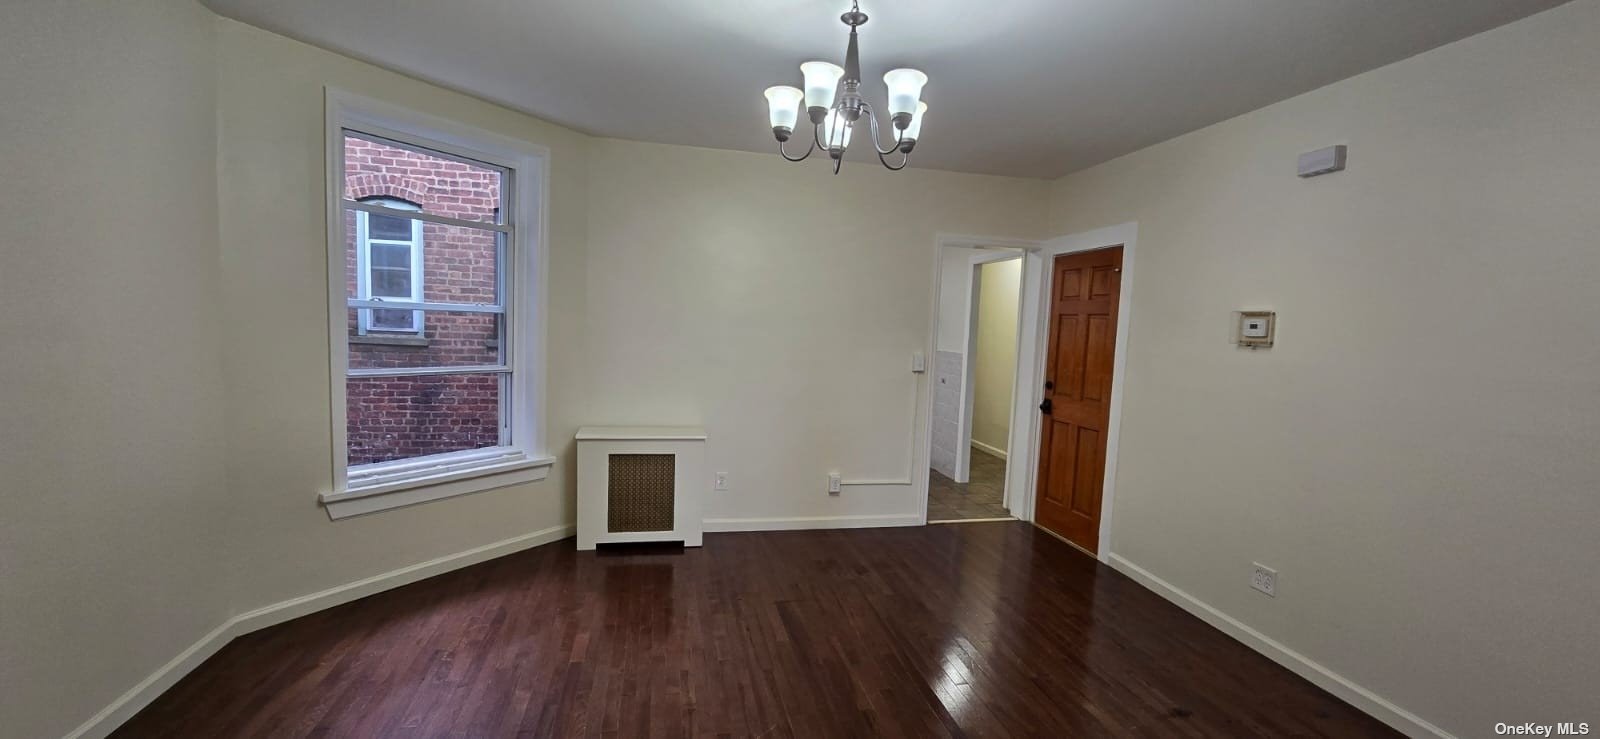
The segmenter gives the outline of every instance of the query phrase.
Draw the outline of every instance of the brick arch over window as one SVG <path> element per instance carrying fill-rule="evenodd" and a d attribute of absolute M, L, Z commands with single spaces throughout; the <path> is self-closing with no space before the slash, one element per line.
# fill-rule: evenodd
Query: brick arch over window
<path fill-rule="evenodd" d="M 362 173 L 346 175 L 344 198 L 358 201 L 378 197 L 399 199 L 415 204 L 419 207 L 426 207 L 429 188 L 427 182 L 394 174 Z"/>

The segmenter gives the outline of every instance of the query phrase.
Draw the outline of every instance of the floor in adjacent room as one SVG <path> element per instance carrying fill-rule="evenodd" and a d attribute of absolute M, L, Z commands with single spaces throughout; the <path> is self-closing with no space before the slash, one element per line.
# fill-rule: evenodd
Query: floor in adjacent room
<path fill-rule="evenodd" d="M 123 726 L 120 737 L 210 736 L 731 737 L 1164 736 L 1398 736 L 1386 727 L 1096 561 L 1024 522 L 882 529 L 709 534 L 703 548 L 576 552 L 570 539 L 455 571 L 240 637 Z"/>
<path fill-rule="evenodd" d="M 973 449 L 970 456 L 969 483 L 958 483 L 935 470 L 930 470 L 929 485 L 928 521 L 940 521 L 1004 518 L 1013 516 L 1003 504 L 1004 481 L 1006 462 L 998 457 Z"/>

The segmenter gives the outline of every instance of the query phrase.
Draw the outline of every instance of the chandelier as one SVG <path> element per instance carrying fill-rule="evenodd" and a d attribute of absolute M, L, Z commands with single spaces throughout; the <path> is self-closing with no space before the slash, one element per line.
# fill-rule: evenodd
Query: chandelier
<path fill-rule="evenodd" d="M 894 69 L 884 75 L 888 96 L 888 115 L 893 128 L 893 141 L 887 149 L 879 147 L 879 122 L 873 108 L 862 98 L 857 29 L 869 20 L 854 1 L 851 9 L 840 17 L 850 29 L 844 68 L 825 61 L 810 61 L 799 66 L 804 79 L 804 90 L 789 86 L 774 86 L 765 90 L 772 130 L 783 158 L 795 162 L 805 160 L 817 149 L 824 149 L 833 161 L 834 174 L 839 172 L 845 152 L 851 142 L 853 128 L 865 118 L 870 125 L 872 144 L 883 166 L 895 172 L 904 168 L 917 141 L 927 105 L 919 100 L 928 78 L 923 72 L 909 68 Z M 814 132 L 805 154 L 794 156 L 787 151 L 786 144 L 794 133 L 802 100 Z M 900 153 L 899 164 L 893 163 L 891 154 Z"/>

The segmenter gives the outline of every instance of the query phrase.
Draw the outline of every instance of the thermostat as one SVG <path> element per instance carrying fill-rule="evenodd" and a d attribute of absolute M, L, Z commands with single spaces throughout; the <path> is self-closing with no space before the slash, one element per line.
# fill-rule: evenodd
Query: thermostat
<path fill-rule="evenodd" d="M 1275 313 L 1270 311 L 1239 311 L 1237 317 L 1235 344 L 1253 348 L 1272 347 L 1275 330 Z"/>
<path fill-rule="evenodd" d="M 1297 174 L 1302 178 L 1308 178 L 1340 171 L 1346 169 L 1347 149 L 1346 145 L 1337 145 L 1302 154 L 1297 159 Z"/>

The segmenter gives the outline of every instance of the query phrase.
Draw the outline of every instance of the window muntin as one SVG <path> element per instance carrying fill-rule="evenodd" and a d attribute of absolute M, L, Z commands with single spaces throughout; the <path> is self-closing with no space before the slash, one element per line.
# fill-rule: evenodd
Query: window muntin
<path fill-rule="evenodd" d="M 507 204 L 513 170 L 442 153 L 423 144 L 366 134 L 343 128 L 345 161 L 340 192 L 346 230 L 346 322 L 344 395 L 346 488 L 352 490 L 444 468 L 470 467 L 475 461 L 504 465 L 508 454 L 528 452 L 532 428 L 518 428 L 512 405 L 525 372 L 515 360 L 519 337 L 506 299 L 515 280 L 517 228 Z M 400 344 L 365 340 L 386 336 L 415 337 Z"/>
<path fill-rule="evenodd" d="M 347 373 L 350 377 L 411 371 L 448 370 L 458 368 L 498 369 L 506 364 L 504 322 L 498 312 L 424 311 L 427 332 L 416 341 L 394 342 L 351 341 L 347 353 Z M 359 336 L 356 330 L 362 310 L 346 308 L 346 319 L 353 338 Z M 368 333 L 368 337 L 388 335 Z"/>

